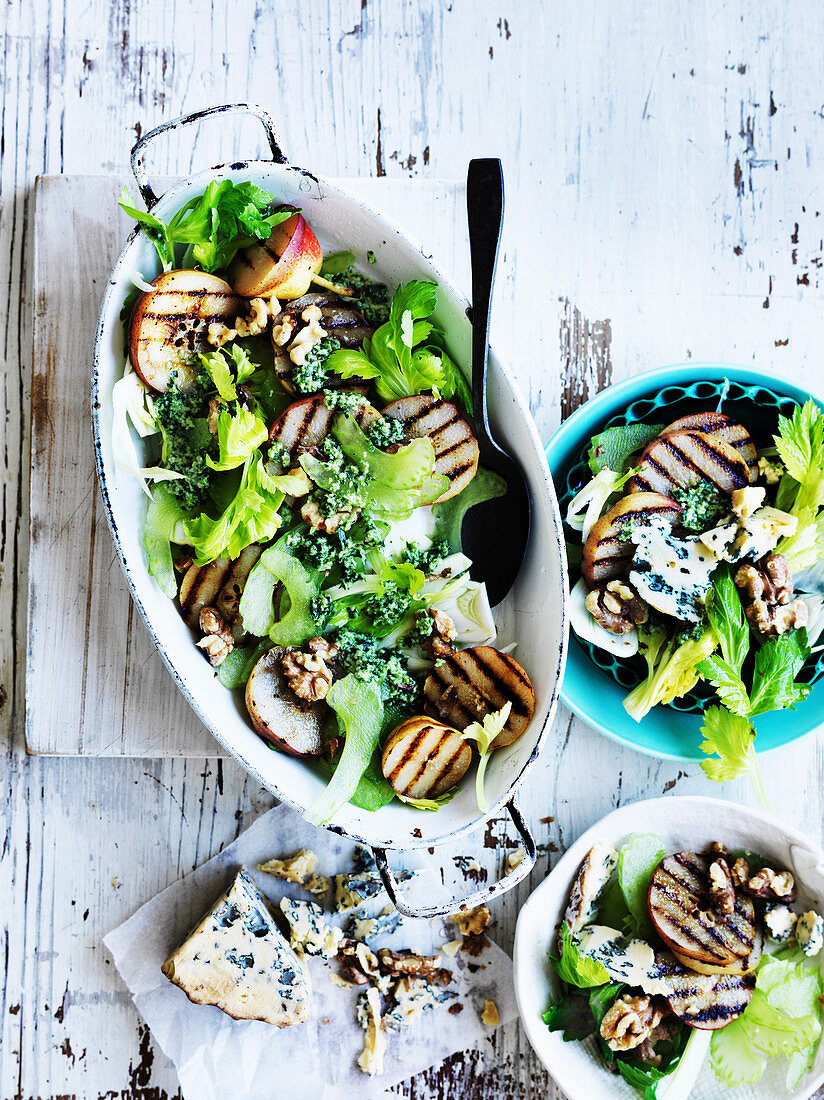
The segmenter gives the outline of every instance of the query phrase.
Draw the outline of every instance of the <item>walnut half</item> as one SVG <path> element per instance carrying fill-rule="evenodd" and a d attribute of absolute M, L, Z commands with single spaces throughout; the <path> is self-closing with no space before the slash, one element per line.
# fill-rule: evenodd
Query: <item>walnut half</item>
<path fill-rule="evenodd" d="M 735 903 L 735 896 L 732 876 L 728 865 L 725 859 L 720 856 L 709 864 L 709 879 L 710 883 L 709 894 L 710 907 L 716 912 L 722 914 L 729 914 L 733 912 Z"/>
<path fill-rule="evenodd" d="M 599 624 L 612 634 L 621 635 L 628 633 L 638 625 L 648 621 L 648 608 L 631 586 L 620 580 L 615 579 L 608 582 L 605 587 L 592 589 L 586 596 L 585 606 Z"/>
<path fill-rule="evenodd" d="M 734 578 L 736 587 L 741 591 L 747 619 L 753 629 L 763 637 L 774 637 L 785 633 L 794 628 L 806 625 L 808 618 L 807 605 L 800 599 L 793 600 L 793 579 L 786 558 L 779 554 L 769 554 L 754 565 L 744 564 L 737 571 Z"/>
<path fill-rule="evenodd" d="M 204 634 L 203 638 L 196 643 L 207 655 L 212 666 L 216 667 L 222 664 L 234 647 L 234 640 L 230 629 L 214 607 L 205 607 L 200 611 L 199 624 Z"/>
<path fill-rule="evenodd" d="M 431 633 L 421 642 L 421 648 L 431 656 L 433 660 L 437 660 L 453 652 L 452 643 L 457 633 L 455 625 L 451 617 L 436 608 L 430 608 L 417 614 L 418 618 L 431 618 L 432 622 Z"/>
<path fill-rule="evenodd" d="M 281 666 L 290 688 L 298 697 L 310 703 L 325 699 L 335 677 L 333 671 L 329 666 L 338 652 L 338 646 L 316 636 L 307 643 L 305 650 L 289 649 L 282 657 Z"/>
<path fill-rule="evenodd" d="M 603 1018 L 600 1029 L 600 1034 L 612 1051 L 623 1051 L 633 1049 L 643 1042 L 660 1022 L 664 1014 L 662 1010 L 656 1007 L 648 996 L 635 996 L 624 994 L 614 1002 Z"/>

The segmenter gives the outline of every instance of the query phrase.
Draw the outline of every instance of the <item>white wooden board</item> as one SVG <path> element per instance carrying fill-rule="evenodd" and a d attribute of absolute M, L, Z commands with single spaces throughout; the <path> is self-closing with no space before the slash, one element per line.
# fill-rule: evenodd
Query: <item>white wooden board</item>
<path fill-rule="evenodd" d="M 35 301 L 33 356 L 30 545 L 26 734 L 28 752 L 53 755 L 161 757 L 168 756 L 226 756 L 177 691 L 133 606 L 115 554 L 95 475 L 89 411 L 90 359 L 101 293 L 132 224 L 115 205 L 126 179 L 57 176 L 38 178 L 35 205 L 34 291 Z M 465 188 L 456 182 L 382 179 L 340 181 L 402 224 L 414 236 L 427 226 L 427 239 L 438 242 L 438 259 L 448 269 L 463 277 L 468 264 L 464 229 Z"/>

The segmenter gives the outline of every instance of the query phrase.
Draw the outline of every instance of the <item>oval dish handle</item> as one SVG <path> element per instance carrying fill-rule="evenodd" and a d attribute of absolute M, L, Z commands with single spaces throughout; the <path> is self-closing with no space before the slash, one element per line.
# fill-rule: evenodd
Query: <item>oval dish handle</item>
<path fill-rule="evenodd" d="M 512 889 L 529 875 L 536 862 L 536 848 L 534 839 L 514 797 L 505 806 L 524 846 L 525 856 L 521 863 L 509 875 L 462 898 L 457 898 L 441 905 L 417 907 L 411 905 L 400 896 L 398 882 L 388 864 L 386 848 L 375 848 L 371 849 L 385 889 L 393 905 L 405 916 L 420 918 L 431 918 L 453 913 L 460 909 L 467 909 L 477 907 Z"/>
<path fill-rule="evenodd" d="M 288 163 L 280 145 L 280 139 L 274 122 L 269 113 L 259 106 L 246 103 L 236 103 L 216 106 L 176 118 L 161 124 L 138 139 L 131 151 L 131 168 L 141 195 L 149 211 L 157 202 L 159 197 L 155 193 L 149 182 L 144 163 L 144 154 L 147 146 L 158 137 L 174 130 L 222 113 L 238 113 L 251 115 L 260 121 L 265 130 L 273 161 L 281 164 Z"/>

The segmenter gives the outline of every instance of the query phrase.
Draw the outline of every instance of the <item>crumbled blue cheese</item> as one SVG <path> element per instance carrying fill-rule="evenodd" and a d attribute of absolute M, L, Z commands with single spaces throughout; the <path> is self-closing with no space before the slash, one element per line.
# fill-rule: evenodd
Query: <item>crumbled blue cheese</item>
<path fill-rule="evenodd" d="M 309 1019 L 310 997 L 309 980 L 304 968 L 279 931 L 260 891 L 245 869 L 241 869 L 227 891 L 214 904 L 178 949 L 162 965 L 163 973 L 196 1003 L 214 1005 L 236 1019 L 258 1019 L 282 1028 Z"/>
<path fill-rule="evenodd" d="M 284 897 L 280 903 L 280 907 L 290 927 L 290 943 L 293 949 L 300 954 L 330 958 L 337 954 L 343 934 L 339 927 L 328 924 L 324 919 L 322 909 L 316 903 Z"/>
<path fill-rule="evenodd" d="M 350 912 L 363 907 L 366 903 L 379 895 L 384 889 L 374 857 L 369 849 L 358 845 L 353 856 L 354 871 L 350 874 L 339 874 L 334 876 L 335 898 L 335 907 L 338 912 Z M 416 871 L 403 870 L 396 875 L 397 883 L 403 883 L 415 877 Z"/>
<path fill-rule="evenodd" d="M 357 1020 L 366 1033 L 363 1050 L 357 1060 L 360 1069 L 371 1077 L 382 1073 L 386 1041 L 381 1018 L 381 1000 L 377 988 L 371 986 L 359 996 L 357 1004 Z"/>
<path fill-rule="evenodd" d="M 731 497 L 731 506 L 733 514 L 742 519 L 746 519 L 763 505 L 766 495 L 766 490 L 759 486 L 747 486 L 740 489 L 734 490 Z"/>
<path fill-rule="evenodd" d="M 723 524 L 698 536 L 702 544 L 710 550 L 721 560 L 736 563 L 747 558 L 757 560 L 774 550 L 781 538 L 793 535 L 797 528 L 797 518 L 770 506 L 761 507 L 750 513 L 743 504 L 739 509 L 739 513 L 727 517 Z"/>
<path fill-rule="evenodd" d="M 699 622 L 703 616 L 703 609 L 711 584 L 711 575 L 718 563 L 715 554 L 699 541 L 699 536 L 676 537 L 662 522 L 652 522 L 635 528 L 632 536 L 636 549 L 630 566 L 629 581 L 644 601 L 655 610 L 682 621 Z"/>
<path fill-rule="evenodd" d="M 798 945 L 807 957 L 814 957 L 818 955 L 824 945 L 824 918 L 814 911 L 808 911 L 798 917 L 795 926 L 795 938 Z"/>
<path fill-rule="evenodd" d="M 438 1004 L 452 999 L 458 996 L 456 992 L 432 986 L 422 979 L 405 976 L 398 981 L 392 992 L 394 1003 L 392 1007 L 384 1016 L 384 1028 L 395 1030 L 409 1025 L 422 1015 L 424 1011 L 431 1010 Z"/>
<path fill-rule="evenodd" d="M 314 870 L 318 859 L 317 854 L 309 850 L 303 849 L 287 859 L 280 859 L 274 858 L 257 865 L 257 870 L 299 885 L 305 885 L 309 877 Z"/>
<path fill-rule="evenodd" d="M 388 935 L 396 931 L 402 922 L 402 915 L 391 905 L 387 905 L 376 917 L 370 918 L 352 916 L 347 927 L 347 931 L 351 938 L 362 942 L 366 942 L 381 935 Z"/>
<path fill-rule="evenodd" d="M 767 938 L 773 942 L 781 944 L 789 942 L 792 936 L 797 917 L 787 905 L 779 904 L 767 907 L 764 916 L 764 926 Z"/>
<path fill-rule="evenodd" d="M 583 860 L 570 893 L 569 901 L 563 920 L 569 927 L 570 933 L 575 933 L 596 918 L 597 902 L 605 887 L 610 880 L 618 864 L 618 852 L 610 846 L 599 842 L 592 847 Z"/>
<path fill-rule="evenodd" d="M 632 987 L 638 987 L 650 995 L 666 995 L 670 987 L 662 978 L 661 969 L 656 959 L 654 950 L 649 943 L 638 939 L 628 940 L 619 930 L 599 925 L 589 925 L 573 936 L 573 940 L 584 955 L 601 963 L 613 981 L 622 982 Z"/>
<path fill-rule="evenodd" d="M 361 907 L 383 891 L 383 884 L 379 876 L 366 872 L 351 874 L 338 874 L 334 876 L 335 896 L 335 907 L 338 912 L 350 912 Z"/>

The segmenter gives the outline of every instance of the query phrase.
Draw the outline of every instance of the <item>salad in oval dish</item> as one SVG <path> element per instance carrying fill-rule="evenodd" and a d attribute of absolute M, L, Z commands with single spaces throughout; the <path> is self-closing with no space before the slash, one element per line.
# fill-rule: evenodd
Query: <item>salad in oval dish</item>
<path fill-rule="evenodd" d="M 167 223 L 135 207 L 125 193 L 120 206 L 140 223 L 154 244 L 164 271 L 150 282 L 134 274 L 135 291 L 122 309 L 128 320 L 125 371 L 113 391 L 115 456 L 142 484 L 149 497 L 144 538 L 150 573 L 189 624 L 197 644 L 225 687 L 241 695 L 252 726 L 273 749 L 297 756 L 329 778 L 327 788 L 305 816 L 323 825 L 348 801 L 372 811 L 397 798 L 416 810 L 436 810 L 453 797 L 473 763 L 479 807 L 485 810 L 484 773 L 491 752 L 522 737 L 535 711 L 535 698 L 527 673 L 510 653 L 495 648 L 496 628 L 484 585 L 471 579 L 460 539 L 463 516 L 470 506 L 506 491 L 502 478 L 479 467 L 470 391 L 434 320 L 439 287 L 417 279 L 390 289 L 369 274 L 377 258 L 345 251 L 326 256 L 303 214 L 255 185 L 222 180 L 188 201 Z"/>

